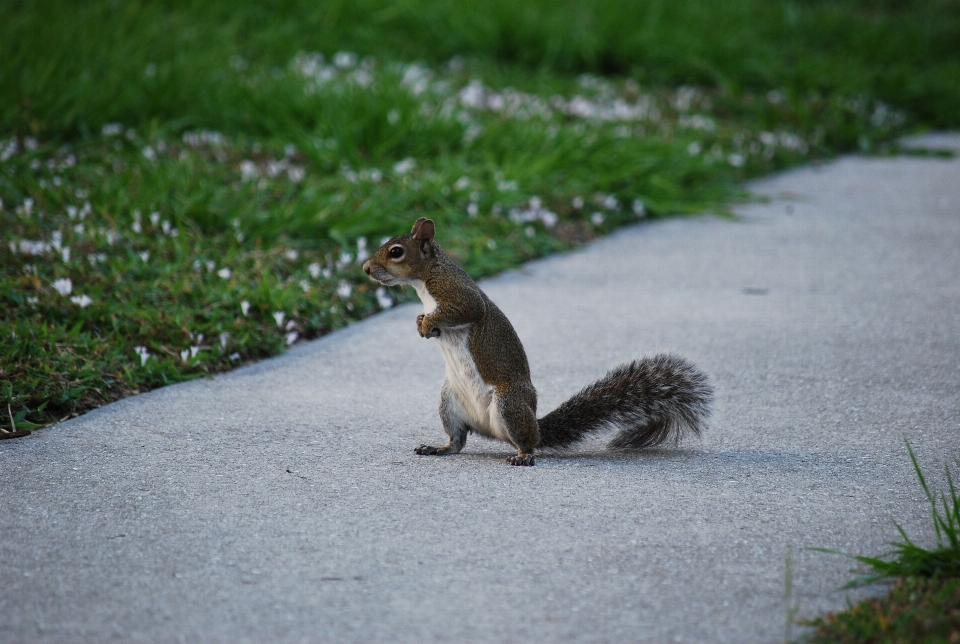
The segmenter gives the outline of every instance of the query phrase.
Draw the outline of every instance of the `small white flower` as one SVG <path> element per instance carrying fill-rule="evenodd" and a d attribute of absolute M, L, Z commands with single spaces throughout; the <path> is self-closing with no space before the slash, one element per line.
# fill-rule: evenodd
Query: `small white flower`
<path fill-rule="evenodd" d="M 596 226 L 600 226 L 604 221 L 604 215 L 600 212 L 594 212 L 591 216 L 591 222 Z"/>
<path fill-rule="evenodd" d="M 243 160 L 240 164 L 241 180 L 245 182 L 255 179 L 258 175 L 257 164 L 250 160 Z"/>
<path fill-rule="evenodd" d="M 200 348 L 197 346 L 190 346 L 189 350 L 191 359 L 196 357 L 199 352 Z"/>
<path fill-rule="evenodd" d="M 467 212 L 469 217 L 477 217 L 479 210 L 478 204 L 474 202 L 470 202 L 467 207 Z"/>
<path fill-rule="evenodd" d="M 466 176 L 462 176 L 455 182 L 454 186 L 455 190 L 460 191 L 464 190 L 470 186 L 470 178 Z"/>
<path fill-rule="evenodd" d="M 583 208 L 585 203 L 583 197 L 577 196 L 572 199 L 571 204 L 573 208 L 578 210 Z"/>
<path fill-rule="evenodd" d="M 294 249 L 289 249 L 284 252 L 284 257 L 290 261 L 294 261 L 298 259 L 299 255 L 298 251 Z"/>
<path fill-rule="evenodd" d="M 150 161 L 153 162 L 157 160 L 157 155 L 153 147 L 149 146 L 144 147 L 142 151 L 143 156 Z"/>
<path fill-rule="evenodd" d="M 239 352 L 233 352 L 229 357 L 230 361 L 236 362 L 240 360 L 241 356 Z"/>
<path fill-rule="evenodd" d="M 69 263 L 70 259 L 71 251 L 69 247 L 64 247 L 60 249 L 60 253 L 64 262 L 65 263 Z"/>
<path fill-rule="evenodd" d="M 287 173 L 289 178 L 292 182 L 297 183 L 301 182 L 305 177 L 305 169 L 299 166 L 293 165 L 288 168 Z"/>
<path fill-rule="evenodd" d="M 321 264 L 314 262 L 309 265 L 308 268 L 310 274 L 313 279 L 319 279 L 321 272 Z"/>
<path fill-rule="evenodd" d="M 645 205 L 641 199 L 635 199 L 632 204 L 632 209 L 634 213 L 637 217 L 644 217 L 646 213 Z"/>
<path fill-rule="evenodd" d="M 555 226 L 558 222 L 558 218 L 557 214 L 549 210 L 542 210 L 539 215 L 541 220 L 546 227 L 551 228 Z"/>
<path fill-rule="evenodd" d="M 142 260 L 142 261 L 147 262 L 149 258 L 150 252 L 148 251 L 143 251 L 139 253 L 138 254 Z"/>
<path fill-rule="evenodd" d="M 27 303 L 33 306 L 37 305 L 39 302 L 39 297 L 33 296 L 28 296 L 27 299 Z"/>
<path fill-rule="evenodd" d="M 179 355 L 180 355 L 182 362 L 187 363 L 190 356 L 190 349 L 183 349 L 185 350 L 181 351 Z"/>
<path fill-rule="evenodd" d="M 357 262 L 361 263 L 367 260 L 370 256 L 368 249 L 368 243 L 366 237 L 360 236 L 357 241 Z"/>
<path fill-rule="evenodd" d="M 335 66 L 342 69 L 355 66 L 357 62 L 357 54 L 350 52 L 338 52 L 334 55 L 334 59 L 333 61 Z"/>
<path fill-rule="evenodd" d="M 695 156 L 699 155 L 702 150 L 702 146 L 700 142 L 694 141 L 689 144 L 686 149 L 688 154 L 691 156 Z"/>
<path fill-rule="evenodd" d="M 745 157 L 741 154 L 737 153 L 733 153 L 728 156 L 728 161 L 730 165 L 737 168 L 742 167 L 745 163 Z"/>
<path fill-rule="evenodd" d="M 409 157 L 400 161 L 393 165 L 393 172 L 398 175 L 403 175 L 413 170 L 416 166 L 416 162 L 413 158 Z"/>
<path fill-rule="evenodd" d="M 299 284 L 301 288 L 304 293 L 308 293 L 310 289 L 310 283 L 306 280 L 300 280 Z"/>
<path fill-rule="evenodd" d="M 224 279 L 229 279 L 232 275 L 232 271 L 228 268 L 223 268 L 217 271 L 218 276 Z"/>
<path fill-rule="evenodd" d="M 159 224 L 160 218 L 161 216 L 159 212 L 152 212 L 149 216 L 152 226 L 155 227 Z"/>
<path fill-rule="evenodd" d="M 277 326 L 282 328 L 285 317 L 285 313 L 282 311 L 277 311 L 272 314 L 276 322 Z"/>
<path fill-rule="evenodd" d="M 606 209 L 610 210 L 614 210 L 619 207 L 619 203 L 614 195 L 606 195 L 603 201 L 603 205 Z"/>
<path fill-rule="evenodd" d="M 141 361 L 141 366 L 145 365 L 151 354 L 149 352 L 146 347 L 142 346 L 135 346 L 134 349 L 135 352 L 139 357 Z"/>
<path fill-rule="evenodd" d="M 242 314 L 247 317 L 250 307 L 250 305 L 249 301 L 244 300 L 240 303 Z"/>
<path fill-rule="evenodd" d="M 68 278 L 62 278 L 55 280 L 52 284 L 53 288 L 59 293 L 63 296 L 69 295 L 72 291 L 72 280 Z"/>
<path fill-rule="evenodd" d="M 76 304 L 82 308 L 87 308 L 93 301 L 90 297 L 85 294 L 79 296 L 75 296 L 70 298 L 72 302 Z"/>
<path fill-rule="evenodd" d="M 101 132 L 103 136 L 116 136 L 122 133 L 123 129 L 122 124 L 118 123 L 111 123 L 103 125 Z"/>
<path fill-rule="evenodd" d="M 385 287 L 379 287 L 376 291 L 376 296 L 378 303 L 382 309 L 386 309 L 391 308 L 394 304 L 392 297 L 388 294 Z"/>
<path fill-rule="evenodd" d="M 219 339 L 221 348 L 225 350 L 230 337 L 229 333 L 224 332 L 219 335 Z"/>
<path fill-rule="evenodd" d="M 171 230 L 171 225 L 169 221 L 164 219 L 161 223 L 161 228 L 164 234 L 165 234 L 169 235 Z"/>
<path fill-rule="evenodd" d="M 527 237 L 533 237 L 536 235 L 536 231 L 534 227 L 532 226 L 527 226 L 525 229 L 525 233 Z"/>
<path fill-rule="evenodd" d="M 342 282 L 338 285 L 337 292 L 338 296 L 344 299 L 349 298 L 352 293 L 352 285 L 347 282 Z"/>
<path fill-rule="evenodd" d="M 289 346 L 296 342 L 299 337 L 299 333 L 295 331 L 290 331 L 292 332 L 287 333 L 285 337 L 285 342 L 287 346 Z"/>

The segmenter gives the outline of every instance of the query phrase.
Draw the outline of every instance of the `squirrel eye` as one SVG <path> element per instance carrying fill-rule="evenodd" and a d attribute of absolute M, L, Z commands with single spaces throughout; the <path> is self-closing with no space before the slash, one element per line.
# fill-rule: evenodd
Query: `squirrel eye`
<path fill-rule="evenodd" d="M 404 252 L 403 247 L 399 246 L 393 246 L 388 252 L 389 257 L 394 259 L 398 259 L 403 256 Z"/>

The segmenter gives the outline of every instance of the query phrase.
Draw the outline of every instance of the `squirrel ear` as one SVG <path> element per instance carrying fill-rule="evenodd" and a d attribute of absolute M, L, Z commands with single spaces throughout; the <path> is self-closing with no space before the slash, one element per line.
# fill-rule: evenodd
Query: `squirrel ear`
<path fill-rule="evenodd" d="M 414 226 L 413 234 L 415 239 L 422 244 L 426 242 L 430 242 L 434 239 L 435 233 L 435 225 L 432 220 L 424 218 L 420 218 Z"/>
<path fill-rule="evenodd" d="M 415 235 L 420 227 L 424 222 L 429 221 L 424 217 L 419 217 L 412 227 L 411 233 Z"/>

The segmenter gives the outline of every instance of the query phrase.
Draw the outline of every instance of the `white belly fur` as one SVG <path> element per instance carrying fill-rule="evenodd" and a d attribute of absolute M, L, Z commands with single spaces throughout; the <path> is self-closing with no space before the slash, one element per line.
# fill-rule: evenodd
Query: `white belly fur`
<path fill-rule="evenodd" d="M 510 440 L 504 429 L 498 409 L 495 388 L 484 382 L 469 350 L 469 338 L 472 325 L 463 326 L 443 328 L 438 340 L 445 359 L 448 385 L 460 403 L 458 411 L 464 416 L 463 420 L 476 432 L 489 437 L 504 440 Z"/>
<path fill-rule="evenodd" d="M 471 324 L 442 328 L 438 340 L 445 359 L 447 380 L 459 403 L 457 411 L 468 425 L 476 432 L 489 437 L 509 441 L 508 433 L 506 432 L 498 411 L 495 388 L 484 382 L 469 350 L 469 343 Z M 421 279 L 411 282 L 424 306 L 424 314 L 429 315 L 437 309 L 437 303 Z"/>

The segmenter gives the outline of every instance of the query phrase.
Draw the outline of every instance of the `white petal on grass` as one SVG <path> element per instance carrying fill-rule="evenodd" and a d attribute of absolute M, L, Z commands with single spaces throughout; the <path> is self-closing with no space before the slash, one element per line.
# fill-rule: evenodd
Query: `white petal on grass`
<path fill-rule="evenodd" d="M 571 200 L 571 205 L 573 208 L 578 210 L 583 208 L 585 204 L 584 199 L 580 196 L 576 196 Z"/>
<path fill-rule="evenodd" d="M 728 161 L 730 165 L 737 168 L 742 167 L 745 163 L 745 157 L 741 154 L 733 153 L 728 156 Z"/>
<path fill-rule="evenodd" d="M 71 302 L 78 305 L 81 308 L 86 308 L 94 301 L 90 297 L 85 294 L 79 296 L 75 296 L 70 298 Z"/>
<path fill-rule="evenodd" d="M 148 251 L 143 251 L 139 253 L 138 252 L 139 257 L 145 262 L 147 262 L 151 253 Z"/>
<path fill-rule="evenodd" d="M 183 349 L 185 350 L 181 351 L 179 355 L 180 355 L 182 362 L 187 363 L 190 356 L 190 349 Z"/>
<path fill-rule="evenodd" d="M 637 217 L 641 217 L 645 216 L 646 212 L 645 206 L 643 201 L 639 199 L 635 199 L 632 204 L 632 209 L 634 213 Z"/>
<path fill-rule="evenodd" d="M 68 278 L 62 278 L 55 280 L 52 284 L 53 288 L 59 293 L 63 296 L 69 295 L 72 291 L 72 280 Z"/>
<path fill-rule="evenodd" d="M 141 362 L 141 366 L 144 366 L 151 355 L 145 346 L 135 346 L 134 349 L 135 353 L 139 356 Z"/>
<path fill-rule="evenodd" d="M 233 352 L 229 357 L 230 361 L 236 362 L 240 360 L 241 356 L 239 352 Z"/>
<path fill-rule="evenodd" d="M 309 265 L 308 268 L 310 274 L 313 279 L 319 279 L 321 272 L 321 264 L 314 262 Z"/>
<path fill-rule="evenodd" d="M 284 252 L 284 256 L 287 260 L 292 261 L 296 261 L 299 257 L 299 252 L 294 249 L 289 249 Z"/>
<path fill-rule="evenodd" d="M 159 224 L 161 216 L 160 212 L 152 212 L 149 216 L 152 226 L 155 227 Z"/>
<path fill-rule="evenodd" d="M 246 300 L 242 300 L 240 304 L 242 313 L 245 316 L 247 316 L 250 308 L 250 302 Z"/>
<path fill-rule="evenodd" d="M 368 249 L 368 242 L 366 238 L 361 236 L 357 240 L 357 254 L 356 261 L 359 263 L 365 262 L 370 256 Z"/>
<path fill-rule="evenodd" d="M 245 182 L 255 179 L 258 175 L 257 164 L 250 160 L 243 160 L 240 164 L 241 180 Z"/>
<path fill-rule="evenodd" d="M 352 285 L 344 281 L 339 284 L 337 289 L 337 293 L 340 298 L 345 299 L 349 298 L 352 293 L 353 288 Z"/>
<path fill-rule="evenodd" d="M 604 215 L 600 212 L 594 212 L 591 216 L 591 222 L 596 226 L 600 226 L 604 221 Z"/>
<path fill-rule="evenodd" d="M 378 303 L 382 309 L 386 309 L 391 308 L 394 304 L 392 297 L 388 294 L 385 287 L 379 287 L 376 291 L 376 296 Z"/>
<path fill-rule="evenodd" d="M 230 333 L 225 332 L 220 334 L 219 338 L 221 349 L 225 349 L 228 343 L 230 337 Z"/>
<path fill-rule="evenodd" d="M 416 161 L 412 157 L 408 157 L 393 165 L 393 172 L 398 175 L 403 175 L 413 170 L 416 166 Z"/>
<path fill-rule="evenodd" d="M 285 342 L 287 346 L 289 346 L 296 342 L 299 338 L 299 333 L 295 331 L 290 331 L 292 332 L 287 333 L 285 337 Z"/>
<path fill-rule="evenodd" d="M 217 271 L 218 276 L 224 279 L 229 279 L 232 275 L 232 271 L 228 268 L 223 268 Z"/>
<path fill-rule="evenodd" d="M 197 346 L 190 346 L 189 350 L 191 359 L 196 357 L 199 352 L 200 348 Z"/>
<path fill-rule="evenodd" d="M 282 328 L 285 317 L 285 313 L 282 311 L 276 311 L 272 315 L 276 322 L 277 326 Z"/>

